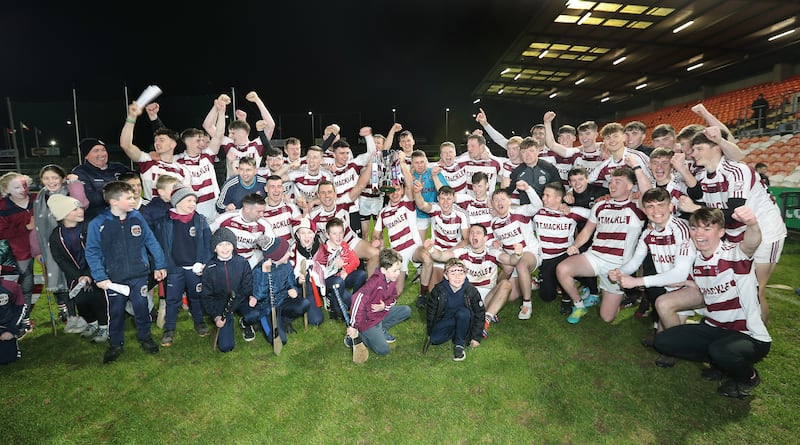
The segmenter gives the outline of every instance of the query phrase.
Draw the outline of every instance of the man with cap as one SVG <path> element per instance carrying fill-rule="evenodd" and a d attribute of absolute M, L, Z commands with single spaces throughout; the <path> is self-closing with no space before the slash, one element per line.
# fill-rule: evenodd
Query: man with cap
<path fill-rule="evenodd" d="M 237 237 L 228 227 L 221 227 L 213 234 L 211 242 L 214 250 L 214 255 L 207 263 L 202 276 L 202 300 L 204 309 L 209 315 L 218 329 L 217 346 L 221 352 L 228 352 L 234 349 L 235 344 L 233 332 L 234 320 L 234 313 L 238 313 L 242 316 L 242 320 L 257 318 L 257 314 L 251 314 L 256 311 L 248 305 L 249 299 L 253 294 L 252 275 L 251 267 L 245 259 L 236 252 L 237 246 Z M 242 324 L 245 340 L 249 341 L 255 338 L 255 334 L 251 324 L 246 327 Z"/>
<path fill-rule="evenodd" d="M 106 207 L 106 203 L 103 197 L 103 187 L 106 183 L 117 180 L 118 175 L 132 171 L 127 167 L 119 162 L 109 162 L 107 147 L 102 140 L 94 138 L 84 138 L 79 143 L 80 155 L 83 163 L 73 168 L 72 173 L 76 175 L 83 184 L 89 204 L 85 211 L 86 222 L 90 220 Z"/>
<path fill-rule="evenodd" d="M 205 217 L 197 212 L 197 194 L 192 188 L 178 185 L 172 190 L 170 202 L 171 206 L 168 217 L 158 220 L 153 227 L 153 231 L 167 258 L 166 307 L 164 330 L 161 346 L 171 346 L 174 342 L 178 309 L 181 305 L 182 297 L 185 291 L 189 304 L 189 310 L 193 320 L 196 332 L 203 338 L 210 333 L 206 325 L 200 299 L 201 289 L 201 278 L 205 264 L 211 259 L 211 231 Z"/>

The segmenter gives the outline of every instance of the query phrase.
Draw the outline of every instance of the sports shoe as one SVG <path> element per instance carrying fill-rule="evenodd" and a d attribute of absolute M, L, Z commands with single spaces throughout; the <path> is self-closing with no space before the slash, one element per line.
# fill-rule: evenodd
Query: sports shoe
<path fill-rule="evenodd" d="M 482 330 L 482 334 L 481 334 L 483 338 L 488 338 L 488 330 L 490 326 L 490 322 L 487 318 L 487 320 L 485 320 L 484 326 Z"/>
<path fill-rule="evenodd" d="M 671 368 L 676 364 L 677 360 L 676 358 L 661 354 L 655 361 L 655 365 L 662 368 Z"/>
<path fill-rule="evenodd" d="M 655 334 L 651 333 L 651 334 L 641 339 L 640 342 L 644 347 L 650 347 L 650 348 L 654 347 Z"/>
<path fill-rule="evenodd" d="M 164 332 L 162 338 L 161 342 L 161 346 L 168 347 L 172 345 L 174 341 L 175 334 L 175 330 L 169 330 Z"/>
<path fill-rule="evenodd" d="M 716 367 L 713 366 L 705 368 L 701 371 L 701 379 L 708 381 L 716 381 L 721 380 L 724 376 L 724 372 L 720 369 Z"/>
<path fill-rule="evenodd" d="M 591 307 L 598 305 L 600 303 L 600 299 L 598 295 L 591 294 L 584 300 L 584 304 L 586 308 Z"/>
<path fill-rule="evenodd" d="M 297 332 L 295 328 L 294 328 L 292 324 L 292 320 L 289 318 L 283 318 L 282 320 L 282 324 L 284 328 L 284 331 L 288 334 L 292 334 Z"/>
<path fill-rule="evenodd" d="M 572 309 L 572 301 L 570 300 L 568 301 L 561 301 L 560 312 L 561 315 L 568 315 L 571 313 Z"/>
<path fill-rule="evenodd" d="M 351 348 L 353 347 L 353 342 L 351 337 L 347 335 L 345 335 L 344 339 L 344 343 L 346 347 Z"/>
<path fill-rule="evenodd" d="M 636 318 L 645 318 L 650 312 L 650 303 L 648 298 L 643 297 L 640 302 L 639 306 L 634 314 Z"/>
<path fill-rule="evenodd" d="M 245 341 L 249 342 L 254 340 L 256 335 L 255 334 L 255 328 L 251 325 L 247 325 L 245 324 L 243 319 L 240 319 L 240 326 L 242 329 L 243 333 L 243 337 Z"/>
<path fill-rule="evenodd" d="M 82 317 L 78 316 L 71 316 L 68 320 L 66 325 L 63 331 L 68 334 L 81 334 L 86 328 L 88 324 Z"/>
<path fill-rule="evenodd" d="M 590 290 L 588 287 L 581 287 L 579 293 L 581 299 L 584 300 L 585 300 L 591 295 Z"/>
<path fill-rule="evenodd" d="M 574 307 L 571 313 L 567 319 L 567 321 L 571 324 L 577 324 L 584 315 L 586 315 L 587 311 L 586 307 L 582 308 Z"/>
<path fill-rule="evenodd" d="M 123 347 L 121 346 L 110 346 L 108 350 L 104 353 L 103 362 L 105 364 L 110 363 L 116 361 L 123 351 Z"/>
<path fill-rule="evenodd" d="M 739 399 L 743 399 L 750 395 L 751 395 L 753 389 L 759 385 L 761 380 L 758 373 L 754 368 L 754 376 L 746 382 L 738 382 L 732 379 L 725 381 L 718 389 L 719 394 L 726 397 L 734 397 Z"/>
<path fill-rule="evenodd" d="M 425 309 L 427 304 L 427 299 L 425 295 L 420 294 L 417 299 L 416 304 L 416 308 L 419 309 Z"/>
<path fill-rule="evenodd" d="M 96 334 L 99 328 L 96 322 L 92 323 L 87 324 L 87 326 L 80 335 L 82 338 L 86 338 L 90 339 L 94 337 Z"/>
<path fill-rule="evenodd" d="M 395 342 L 396 340 L 396 338 L 384 330 L 384 337 L 386 341 L 386 342 L 390 344 Z"/>
<path fill-rule="evenodd" d="M 532 308 L 531 306 L 527 306 L 523 304 L 520 309 L 519 313 L 518 314 L 518 319 L 523 320 L 527 320 L 531 318 L 532 314 Z"/>
<path fill-rule="evenodd" d="M 204 323 L 199 323 L 194 326 L 197 333 L 200 337 L 206 337 L 208 336 L 210 332 L 208 326 Z"/>
<path fill-rule="evenodd" d="M 466 356 L 465 349 L 463 345 L 455 345 L 454 347 L 453 360 L 456 361 L 461 361 L 465 360 Z"/>
<path fill-rule="evenodd" d="M 151 339 L 153 338 L 148 338 L 148 339 L 141 341 L 140 342 L 140 346 L 142 350 L 150 354 L 155 354 L 159 352 L 159 348 L 157 344 Z"/>
<path fill-rule="evenodd" d="M 538 277 L 532 277 L 531 282 L 531 290 L 535 291 L 540 289 L 540 281 Z"/>
<path fill-rule="evenodd" d="M 621 308 L 629 308 L 639 304 L 639 300 L 637 295 L 628 295 L 626 292 L 625 297 L 621 302 L 620 305 Z"/>
<path fill-rule="evenodd" d="M 96 334 L 91 340 L 92 342 L 97 343 L 104 343 L 108 341 L 109 337 L 109 332 L 107 327 L 101 327 L 97 329 Z"/>

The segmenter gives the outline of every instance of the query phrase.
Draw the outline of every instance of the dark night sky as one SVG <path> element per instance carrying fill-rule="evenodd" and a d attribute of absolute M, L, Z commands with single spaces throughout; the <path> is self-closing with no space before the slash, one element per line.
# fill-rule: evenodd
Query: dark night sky
<path fill-rule="evenodd" d="M 362 120 L 382 128 L 390 124 L 392 107 L 398 108 L 397 120 L 429 137 L 430 143 L 438 143 L 443 136 L 444 107 L 451 106 L 452 132 L 471 126 L 472 90 L 530 20 L 538 6 L 531 0 L 339 1 L 296 1 L 290 2 L 261 1 L 223 2 L 213 8 L 197 1 L 185 9 L 164 5 L 169 2 L 21 2 L 4 6 L 0 21 L 0 40 L 6 62 L 0 72 L 0 95 L 16 102 L 71 101 L 72 86 L 77 89 L 80 100 L 120 100 L 125 82 L 134 98 L 147 84 L 158 84 L 165 92 L 160 101 L 179 96 L 213 96 L 235 86 L 241 104 L 246 91 L 257 90 L 273 114 L 345 111 L 363 111 Z M 135 5 L 132 11 L 111 11 Z M 7 125 L 5 105 L 1 121 Z M 204 115 L 208 106 L 194 114 Z M 15 108 L 15 120 L 22 120 Z"/>

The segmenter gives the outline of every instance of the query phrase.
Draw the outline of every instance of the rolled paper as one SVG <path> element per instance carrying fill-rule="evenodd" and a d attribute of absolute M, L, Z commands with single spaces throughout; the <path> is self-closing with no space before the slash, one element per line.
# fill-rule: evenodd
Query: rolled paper
<path fill-rule="evenodd" d="M 111 283 L 110 285 L 109 283 L 108 289 L 109 289 L 123 295 L 128 296 L 130 295 L 130 286 L 115 283 Z"/>
<path fill-rule="evenodd" d="M 136 101 L 139 107 L 143 107 L 150 103 L 157 97 L 162 94 L 162 90 L 158 86 L 150 85 L 144 90 Z"/>

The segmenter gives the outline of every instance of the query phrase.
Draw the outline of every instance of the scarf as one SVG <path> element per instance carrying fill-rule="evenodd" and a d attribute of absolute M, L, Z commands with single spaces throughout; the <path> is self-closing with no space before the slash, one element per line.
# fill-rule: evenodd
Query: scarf
<path fill-rule="evenodd" d="M 195 214 L 195 211 L 189 214 L 179 214 L 173 209 L 169 209 L 169 215 L 170 219 L 178 221 L 182 223 L 187 224 L 192 221 Z"/>

